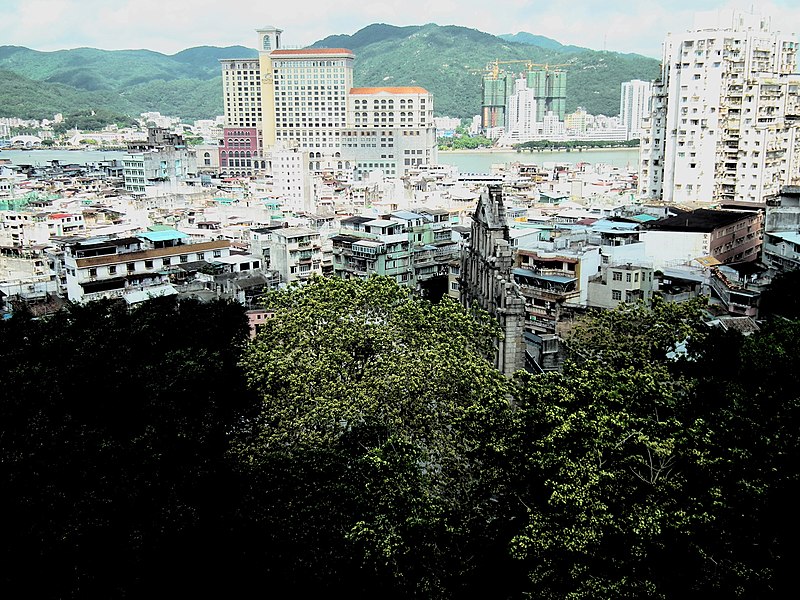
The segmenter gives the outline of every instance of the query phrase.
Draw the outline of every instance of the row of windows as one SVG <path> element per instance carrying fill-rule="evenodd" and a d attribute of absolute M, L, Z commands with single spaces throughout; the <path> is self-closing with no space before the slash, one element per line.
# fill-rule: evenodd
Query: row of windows
<path fill-rule="evenodd" d="M 625 281 L 629 283 L 633 281 L 634 282 L 639 282 L 639 272 L 637 271 L 633 273 L 629 272 L 625 272 Z M 623 281 L 623 275 L 621 271 L 612 271 L 612 277 L 613 281 Z M 642 273 L 642 281 L 647 280 L 646 274 Z M 652 274 L 649 279 L 652 280 Z"/>
<path fill-rule="evenodd" d="M 160 267 L 169 266 L 173 264 L 184 263 L 189 262 L 189 255 L 185 254 L 179 256 L 177 262 L 172 259 L 175 257 L 162 257 Z M 210 257 L 217 258 L 222 256 L 221 250 L 213 250 L 213 253 L 205 252 L 199 252 L 195 255 L 197 261 L 205 260 Z M 152 269 L 156 268 L 156 261 L 152 260 L 144 260 L 144 269 Z M 107 275 L 116 275 L 118 272 L 118 265 L 111 265 L 107 267 Z M 128 273 L 135 272 L 136 266 L 136 262 L 127 262 L 125 268 Z M 88 268 L 88 277 L 97 277 L 98 273 L 98 268 Z"/>
<path fill-rule="evenodd" d="M 374 98 L 373 103 L 375 105 L 385 105 L 383 104 L 391 105 L 394 103 L 394 99 L 388 99 L 390 100 L 383 99 L 379 100 Z M 400 99 L 399 102 L 401 105 L 405 103 L 408 107 L 413 105 L 413 99 Z M 356 104 L 367 105 L 369 100 L 363 99 L 361 100 L 357 99 L 355 101 Z M 425 104 L 425 98 L 420 98 L 420 104 Z"/>
<path fill-rule="evenodd" d="M 351 59 L 328 60 L 274 60 L 273 65 L 275 68 L 275 73 L 277 74 L 281 68 L 298 69 L 337 67 L 343 67 L 347 66 Z"/>

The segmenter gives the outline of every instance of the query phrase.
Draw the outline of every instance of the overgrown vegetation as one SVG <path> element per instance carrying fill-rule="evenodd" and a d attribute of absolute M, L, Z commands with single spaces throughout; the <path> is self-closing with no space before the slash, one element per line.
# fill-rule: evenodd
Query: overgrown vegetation
<path fill-rule="evenodd" d="M 488 148 L 492 147 L 494 143 L 491 139 L 486 138 L 485 136 L 479 135 L 472 136 L 464 134 L 459 136 L 438 138 L 439 149 L 444 150 L 458 150 L 465 149 Z"/>
<path fill-rule="evenodd" d="M 6 367 L 0 374 L 0 487 L 5 522 L 2 549 L 4 589 L 36 597 L 135 597 L 159 593 L 240 595 L 251 589 L 291 589 L 300 596 L 322 593 L 395 598 L 570 598 L 781 597 L 790 584 L 798 470 L 800 322 L 779 317 L 748 338 L 703 324 L 702 303 L 637 305 L 587 315 L 568 336 L 570 357 L 561 373 L 503 378 L 489 363 L 498 329 L 482 311 L 468 311 L 447 299 L 433 306 L 386 278 L 366 282 L 316 279 L 306 286 L 272 293 L 265 304 L 272 316 L 250 343 L 241 306 L 154 299 L 131 311 L 110 302 L 71 307 L 47 321 L 19 315 L 0 324 L 0 350 Z"/>

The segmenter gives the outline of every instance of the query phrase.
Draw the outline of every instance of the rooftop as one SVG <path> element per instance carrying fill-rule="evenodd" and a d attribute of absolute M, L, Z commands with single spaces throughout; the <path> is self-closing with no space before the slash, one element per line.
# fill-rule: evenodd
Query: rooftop
<path fill-rule="evenodd" d="M 422 215 L 410 211 L 402 210 L 391 212 L 391 216 L 397 218 L 404 220 L 417 220 L 424 219 Z"/>
<path fill-rule="evenodd" d="M 348 217 L 341 220 L 341 223 L 348 223 L 361 224 L 369 222 L 373 220 L 373 217 L 369 217 L 365 216 L 356 215 L 354 216 Z"/>
<path fill-rule="evenodd" d="M 382 219 L 378 218 L 378 219 L 371 220 L 364 223 L 367 226 L 384 228 L 398 225 L 399 223 L 395 221 L 391 220 Z"/>
<path fill-rule="evenodd" d="M 318 232 L 308 228 L 298 227 L 288 227 L 275 230 L 273 234 L 282 236 L 286 238 L 290 238 L 308 236 L 313 236 L 320 237 Z"/>
<path fill-rule="evenodd" d="M 800 233 L 793 231 L 780 231 L 778 232 L 766 232 L 766 235 L 775 237 L 788 242 L 796 244 L 800 244 Z"/>
<path fill-rule="evenodd" d="M 373 87 L 351 88 L 349 92 L 352 95 L 363 95 L 386 94 L 392 95 L 413 94 L 428 94 L 429 92 L 423 88 L 415 86 L 411 86 L 409 87 Z"/>
<path fill-rule="evenodd" d="M 648 223 L 646 227 L 650 230 L 665 231 L 704 232 L 709 233 L 717 229 L 750 217 L 755 213 L 727 211 L 707 209 L 698 209 L 691 212 Z"/>
<path fill-rule="evenodd" d="M 353 51 L 343 48 L 306 48 L 304 49 L 277 49 L 270 52 L 270 56 L 282 57 L 321 55 L 338 55 L 345 54 L 354 57 Z"/>
<path fill-rule="evenodd" d="M 189 236 L 182 232 L 172 229 L 166 229 L 168 230 L 150 231 L 139 234 L 137 236 L 152 242 L 170 241 L 188 238 Z"/>

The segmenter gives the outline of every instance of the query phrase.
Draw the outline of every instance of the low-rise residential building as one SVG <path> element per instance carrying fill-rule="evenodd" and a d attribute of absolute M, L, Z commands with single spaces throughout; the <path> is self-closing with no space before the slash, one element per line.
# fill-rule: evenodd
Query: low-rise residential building
<path fill-rule="evenodd" d="M 780 273 L 800 269 L 800 232 L 796 231 L 780 231 L 776 232 L 766 232 L 764 241 L 762 262 L 776 273 Z"/>
<path fill-rule="evenodd" d="M 630 264 L 608 266 L 600 273 L 588 281 L 588 305 L 592 307 L 613 309 L 622 303 L 643 302 L 647 304 L 651 303 L 653 292 L 653 269 L 649 267 Z"/>
<path fill-rule="evenodd" d="M 690 212 L 648 223 L 641 237 L 646 242 L 646 254 L 653 262 L 655 269 L 686 263 L 703 256 L 710 256 L 722 263 L 742 262 L 756 260 L 761 249 L 763 217 L 761 212 L 698 209 Z"/>
<path fill-rule="evenodd" d="M 321 239 L 319 232 L 304 227 L 288 227 L 274 230 L 271 236 L 269 253 L 271 269 L 276 270 L 280 275 L 281 283 L 290 283 L 306 281 L 313 275 L 322 275 L 322 264 L 323 260 Z"/>
<path fill-rule="evenodd" d="M 571 247 L 556 248 L 554 243 L 540 243 L 540 248 L 522 248 L 517 251 L 515 259 L 516 266 L 512 272 L 514 280 L 519 286 L 526 301 L 527 328 L 536 333 L 552 334 L 556 332 L 556 326 L 565 313 L 587 305 L 589 281 L 600 269 L 601 261 L 600 249 L 596 246 L 581 244 Z"/>
<path fill-rule="evenodd" d="M 350 217 L 342 220 L 339 234 L 332 237 L 334 257 L 334 275 L 345 278 L 356 277 L 365 278 L 374 273 L 391 277 L 399 283 L 420 289 L 426 289 L 431 280 L 448 277 L 450 263 L 459 257 L 459 244 L 453 240 L 447 210 L 422 209 L 418 212 L 396 211 L 377 219 L 361 216 Z"/>
<path fill-rule="evenodd" d="M 122 298 L 129 294 L 141 293 L 136 296 L 160 295 L 177 292 L 169 290 L 171 270 L 191 261 L 210 261 L 230 255 L 230 242 L 226 240 L 186 243 L 187 235 L 175 230 L 164 230 L 144 233 L 125 238 L 91 239 L 68 246 L 64 258 L 68 299 L 75 302 L 82 302 L 104 298 Z"/>
<path fill-rule="evenodd" d="M 734 265 L 720 265 L 711 269 L 710 286 L 712 294 L 712 303 L 719 305 L 731 315 L 738 316 L 757 317 L 761 294 L 768 284 L 770 280 L 762 276 L 764 268 L 755 263 L 741 263 Z"/>
<path fill-rule="evenodd" d="M 29 247 L 33 245 L 47 244 L 52 237 L 84 234 L 86 228 L 83 215 L 77 212 L 10 211 L 0 211 L 0 245 L 14 247 Z"/>

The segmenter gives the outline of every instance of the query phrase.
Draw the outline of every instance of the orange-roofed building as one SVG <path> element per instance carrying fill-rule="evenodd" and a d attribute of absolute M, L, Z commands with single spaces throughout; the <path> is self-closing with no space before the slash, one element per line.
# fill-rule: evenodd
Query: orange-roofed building
<path fill-rule="evenodd" d="M 433 119 L 433 96 L 421 86 L 402 87 L 363 87 L 350 89 L 348 96 L 347 127 L 342 133 L 342 156 L 353 165 L 353 176 L 355 180 L 362 180 L 372 171 L 381 170 L 387 177 L 403 177 L 410 170 L 425 164 L 435 163 L 437 155 L 436 131 Z"/>
<path fill-rule="evenodd" d="M 282 43 L 283 30 L 270 26 L 257 29 L 259 59 L 222 61 L 225 87 L 225 144 L 220 147 L 220 173 L 248 176 L 271 171 L 275 191 L 291 206 L 304 210 L 313 210 L 312 179 L 329 174 L 339 181 L 364 179 L 371 171 L 382 171 L 386 177 L 401 177 L 413 168 L 436 162 L 436 141 L 432 95 L 421 86 L 353 88 L 354 52 L 345 48 L 285 48 Z"/>
<path fill-rule="evenodd" d="M 309 154 L 309 171 L 320 171 L 335 168 L 340 148 L 340 133 L 346 124 L 346 95 L 353 83 L 353 62 L 355 57 L 352 51 L 344 48 L 318 48 L 288 49 L 281 46 L 281 30 L 273 27 L 258 29 L 260 57 L 262 114 L 264 122 L 262 138 L 265 146 L 295 147 Z"/>

